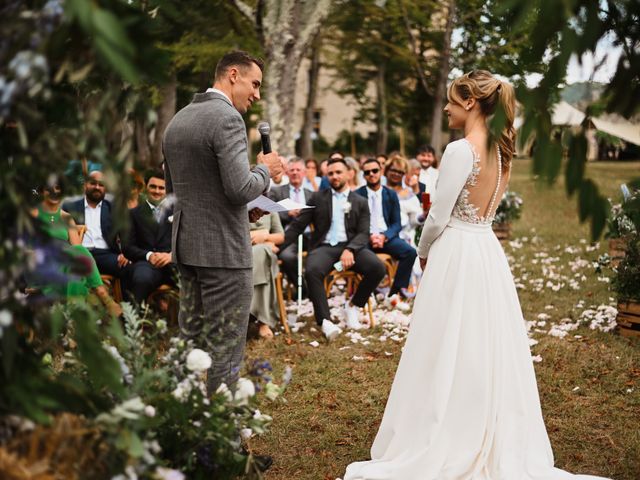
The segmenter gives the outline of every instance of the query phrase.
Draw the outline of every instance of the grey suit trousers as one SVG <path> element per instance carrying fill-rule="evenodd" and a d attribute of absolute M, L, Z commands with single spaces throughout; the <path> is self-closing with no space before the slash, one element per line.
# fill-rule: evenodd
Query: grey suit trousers
<path fill-rule="evenodd" d="M 240 268 L 236 269 L 224 268 L 200 267 L 178 264 L 180 276 L 180 299 L 179 324 L 183 337 L 194 340 L 195 345 L 209 353 L 212 359 L 212 365 L 208 372 L 207 387 L 209 395 L 214 393 L 222 382 L 233 388 L 238 379 L 244 352 L 253 287 L 252 268 Z"/>

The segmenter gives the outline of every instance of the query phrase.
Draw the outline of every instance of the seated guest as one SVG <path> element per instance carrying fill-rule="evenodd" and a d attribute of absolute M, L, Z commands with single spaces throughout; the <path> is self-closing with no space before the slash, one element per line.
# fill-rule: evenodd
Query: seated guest
<path fill-rule="evenodd" d="M 145 178 L 146 199 L 140 202 L 138 206 L 130 211 L 130 227 L 128 237 L 124 243 L 123 248 L 126 256 L 134 262 L 131 268 L 129 289 L 138 304 L 142 304 L 153 291 L 163 284 L 173 284 L 174 269 L 171 263 L 171 235 L 172 229 L 171 218 L 171 210 L 163 208 L 162 203 L 166 194 L 164 174 L 161 170 L 146 173 Z"/>
<path fill-rule="evenodd" d="M 305 176 L 305 161 L 299 157 L 292 157 L 289 162 L 287 168 L 287 174 L 289 178 L 289 184 L 277 187 L 273 187 L 268 193 L 269 198 L 277 202 L 287 198 L 301 204 L 308 204 L 313 192 L 304 188 L 303 183 Z M 298 244 L 297 240 L 281 250 L 278 255 L 279 258 L 282 262 L 282 270 L 289 282 L 293 285 L 297 285 L 297 266 Z M 282 227 L 286 230 L 292 221 L 299 216 L 301 210 L 293 210 L 285 212 L 279 212 L 279 216 Z M 303 248 L 306 248 L 308 237 L 308 231 L 303 243 Z"/>
<path fill-rule="evenodd" d="M 416 157 L 421 166 L 420 177 L 419 175 L 420 189 L 420 193 L 429 193 L 431 197 L 431 202 L 435 201 L 436 183 L 440 172 L 437 170 L 438 164 L 435 153 L 435 149 L 429 145 L 423 145 L 418 150 Z"/>
<path fill-rule="evenodd" d="M 355 191 L 360 186 L 358 182 L 359 176 L 359 164 L 354 158 L 350 157 L 345 157 L 345 161 L 347 165 L 347 182 L 348 186 L 351 191 Z"/>
<path fill-rule="evenodd" d="M 128 273 L 129 259 L 120 251 L 114 226 L 112 203 L 105 199 L 106 191 L 103 173 L 99 171 L 91 171 L 87 177 L 84 187 L 84 198 L 63 204 L 62 208 L 71 214 L 77 224 L 86 225 L 87 229 L 81 243 L 91 252 L 101 274 L 110 275 L 123 279 Z"/>
<path fill-rule="evenodd" d="M 416 246 L 415 237 L 416 227 L 424 223 L 425 217 L 423 213 L 421 202 L 410 187 L 403 185 L 403 179 L 408 170 L 408 163 L 406 159 L 400 155 L 396 154 L 391 156 L 386 171 L 387 187 L 395 191 L 398 196 L 400 207 L 401 224 L 402 228 L 399 237 L 415 248 Z"/>
<path fill-rule="evenodd" d="M 403 187 L 411 189 L 414 194 L 419 197 L 421 193 L 421 187 L 424 192 L 424 185 L 420 186 L 419 177 L 421 170 L 421 166 L 417 159 L 410 159 L 408 162 L 407 171 L 403 179 L 402 183 Z"/>
<path fill-rule="evenodd" d="M 104 285 L 94 259 L 87 249 L 80 244 L 80 235 L 72 216 L 61 208 L 62 191 L 62 185 L 58 183 L 37 190 L 39 196 L 42 200 L 36 209 L 30 213 L 40 221 L 42 230 L 48 238 L 60 247 L 60 251 L 67 253 L 69 257 L 85 267 L 81 275 L 74 275 L 73 270 L 61 258 L 59 272 L 52 276 L 50 272 L 36 271 L 31 274 L 28 280 L 29 286 L 38 289 L 44 296 L 64 297 L 68 298 L 77 297 L 84 297 L 91 293 L 95 294 L 104 305 L 110 314 L 117 316 L 122 315 L 122 309 L 111 297 L 107 289 Z M 58 274 L 63 280 L 62 284 L 55 282 L 52 278 Z M 57 263 L 56 259 L 49 257 L 46 262 Z"/>
<path fill-rule="evenodd" d="M 251 315 L 256 318 L 259 323 L 259 334 L 261 338 L 272 338 L 277 319 L 278 303 L 275 284 L 278 271 L 278 264 L 276 255 L 280 249 L 276 247 L 284 242 L 284 233 L 278 213 L 271 213 L 262 217 L 256 222 L 250 224 L 250 232 L 252 243 L 253 271 L 253 293 L 250 310 Z"/>
<path fill-rule="evenodd" d="M 305 178 L 303 182 L 303 187 L 313 192 L 318 191 L 322 180 L 322 178 L 316 174 L 318 174 L 318 166 L 316 160 L 312 158 L 310 158 L 305 161 L 305 165 L 306 169 Z"/>
<path fill-rule="evenodd" d="M 338 336 L 341 331 L 331 320 L 329 307 L 324 288 L 324 278 L 333 269 L 336 262 L 340 261 L 343 269 L 352 269 L 364 276 L 355 293 L 345 306 L 346 322 L 348 328 L 357 329 L 361 328 L 358 316 L 359 309 L 366 305 L 369 297 L 385 274 L 384 265 L 367 246 L 369 237 L 369 213 L 366 200 L 349 190 L 347 183 L 347 167 L 344 159 L 336 158 L 328 162 L 328 176 L 332 189 L 319 191 L 312 196 L 309 205 L 316 208 L 303 210 L 285 232 L 284 247 L 296 241 L 298 236 L 312 222 L 314 227 L 309 243 L 309 254 L 306 260 L 305 277 L 317 324 L 321 327 L 323 333 L 330 341 Z"/>
<path fill-rule="evenodd" d="M 140 195 L 144 189 L 144 180 L 140 174 L 136 171 L 134 169 L 130 169 L 129 172 L 132 184 L 129 198 L 127 202 L 127 207 L 130 209 L 136 208 L 138 206 L 140 199 Z"/>
<path fill-rule="evenodd" d="M 370 225 L 370 247 L 376 252 L 388 254 L 399 262 L 397 271 L 388 296 L 397 294 L 406 295 L 402 290 L 408 287 L 414 262 L 417 254 L 415 249 L 399 237 L 401 226 L 400 206 L 396 192 L 381 184 L 382 167 L 377 159 L 372 158 L 364 164 L 363 170 L 367 185 L 357 190 L 358 194 L 367 199 L 371 216 Z"/>
<path fill-rule="evenodd" d="M 322 178 L 319 190 L 324 190 L 331 189 L 331 185 L 327 174 L 328 170 L 328 164 L 330 160 L 335 159 L 343 159 L 346 157 L 339 151 L 334 151 L 330 153 L 328 158 L 321 163 L 321 168 Z"/>

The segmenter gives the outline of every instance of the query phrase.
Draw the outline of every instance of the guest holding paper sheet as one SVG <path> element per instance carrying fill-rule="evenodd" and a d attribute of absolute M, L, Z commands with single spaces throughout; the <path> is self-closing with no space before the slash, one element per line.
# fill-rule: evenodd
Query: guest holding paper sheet
<path fill-rule="evenodd" d="M 287 169 L 287 174 L 289 178 L 289 184 L 278 187 L 273 187 L 268 194 L 269 198 L 277 202 L 282 200 L 288 198 L 300 204 L 308 204 L 314 192 L 304 188 L 303 183 L 306 176 L 306 169 L 304 160 L 299 157 L 292 157 L 289 161 Z M 297 268 L 298 242 L 295 241 L 279 252 L 278 257 L 282 262 L 282 270 L 289 282 L 293 285 L 297 285 Z M 299 216 L 301 210 L 291 210 L 286 212 L 279 212 L 280 221 L 285 231 L 292 221 Z M 308 241 L 310 230 L 306 229 L 303 238 L 303 251 L 307 249 Z M 306 286 L 303 284 L 303 296 L 306 296 Z"/>

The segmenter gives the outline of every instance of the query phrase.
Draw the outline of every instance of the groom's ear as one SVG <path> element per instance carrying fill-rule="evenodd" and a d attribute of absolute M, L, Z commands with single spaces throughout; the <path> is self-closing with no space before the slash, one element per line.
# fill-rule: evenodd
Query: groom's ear
<path fill-rule="evenodd" d="M 227 73 L 229 81 L 231 84 L 235 84 L 237 82 L 239 74 L 239 70 L 237 66 L 232 66 L 228 68 L 228 73 Z"/>

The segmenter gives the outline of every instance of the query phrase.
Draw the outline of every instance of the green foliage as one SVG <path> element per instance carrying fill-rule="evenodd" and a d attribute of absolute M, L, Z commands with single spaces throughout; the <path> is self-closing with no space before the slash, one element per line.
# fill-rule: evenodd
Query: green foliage
<path fill-rule="evenodd" d="M 380 101 L 372 102 L 369 87 L 377 78 L 378 74 L 382 72 L 386 94 L 386 106 L 390 131 L 393 126 L 406 126 L 414 135 L 413 144 L 421 143 L 420 136 L 430 116 L 432 97 L 417 80 L 418 69 L 424 72 L 431 89 L 435 89 L 436 75 L 438 67 L 436 58 L 431 55 L 428 60 L 421 60 L 434 49 L 440 49 L 443 41 L 443 29 L 434 27 L 432 16 L 438 9 L 438 2 L 431 0 L 408 1 L 392 0 L 379 7 L 378 2 L 362 1 L 342 2 L 331 18 L 334 35 L 325 35 L 324 40 L 330 46 L 327 50 L 328 64 L 336 70 L 336 78 L 341 80 L 340 94 L 354 98 L 358 105 L 356 120 L 364 122 L 378 121 L 382 115 Z M 409 36 L 405 22 L 405 15 L 410 24 L 413 40 Z M 416 52 L 412 51 L 411 42 L 415 41 Z"/>
<path fill-rule="evenodd" d="M 618 267 L 612 282 L 612 285 L 618 296 L 618 300 L 623 300 L 640 302 L 640 236 L 637 231 L 627 239 L 627 246 L 625 256 Z"/>
<path fill-rule="evenodd" d="M 619 113 L 627 117 L 638 111 L 638 103 L 632 100 L 640 95 L 640 58 L 638 20 L 640 13 L 640 3 L 630 0 L 607 0 L 603 1 L 579 0 L 562 3 L 561 8 L 555 3 L 542 0 L 532 0 L 525 2 L 511 0 L 496 6 L 498 13 L 508 11 L 513 17 L 516 30 L 534 20 L 528 40 L 531 44 L 531 48 L 523 52 L 523 60 L 528 63 L 545 61 L 548 65 L 544 77 L 538 86 L 530 90 L 520 84 L 517 94 L 525 113 L 520 140 L 524 144 L 531 135 L 535 135 L 536 145 L 534 153 L 534 172 L 550 183 L 554 182 L 559 173 L 563 151 L 561 138 L 552 135 L 552 129 L 550 112 L 559 95 L 559 87 L 563 84 L 569 59 L 575 54 L 579 57 L 586 52 L 594 52 L 598 41 L 606 37 L 612 39 L 613 46 L 622 46 L 622 54 L 614 77 L 603 94 L 607 100 L 606 111 Z M 593 239 L 599 237 L 604 229 L 607 215 L 607 203 L 594 184 L 584 178 L 584 164 L 586 160 L 586 150 L 584 141 L 572 141 L 569 152 L 570 159 L 565 177 L 568 193 L 577 195 L 581 221 L 590 220 Z M 549 45 L 558 45 L 550 49 Z M 584 137 L 584 130 L 579 134 Z"/>
<path fill-rule="evenodd" d="M 629 198 L 624 199 L 622 203 L 618 204 L 614 204 L 610 206 L 610 213 L 607 222 L 607 227 L 606 238 L 620 238 L 635 234 L 640 230 L 640 190 L 636 190 Z"/>

